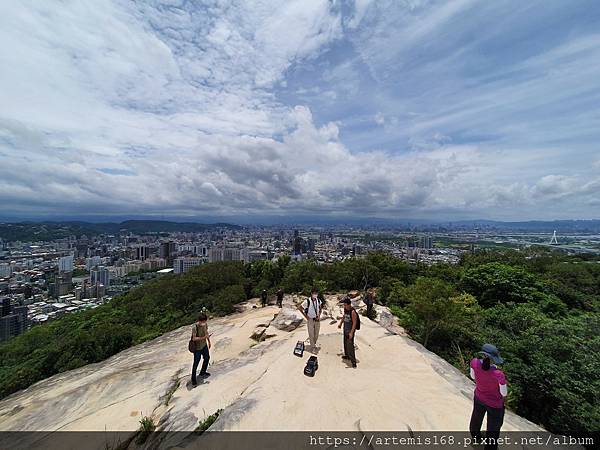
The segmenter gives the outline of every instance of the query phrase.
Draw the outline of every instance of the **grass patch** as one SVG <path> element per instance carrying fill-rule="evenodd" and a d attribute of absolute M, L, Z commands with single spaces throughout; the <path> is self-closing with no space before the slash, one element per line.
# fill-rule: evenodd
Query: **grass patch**
<path fill-rule="evenodd" d="M 135 442 L 139 445 L 144 444 L 150 434 L 155 431 L 156 427 L 152 418 L 144 415 L 140 421 L 140 428 L 137 436 Z"/>
<path fill-rule="evenodd" d="M 210 415 L 203 420 L 198 422 L 199 423 L 195 431 L 197 434 L 201 434 L 205 432 L 210 426 L 212 426 L 222 412 L 224 410 L 220 409 L 219 408 L 216 412 Z"/>
<path fill-rule="evenodd" d="M 168 406 L 174 394 L 179 387 L 181 383 L 179 378 L 182 370 L 178 370 L 173 376 L 170 384 L 167 390 L 161 400 L 163 401 L 164 406 Z"/>

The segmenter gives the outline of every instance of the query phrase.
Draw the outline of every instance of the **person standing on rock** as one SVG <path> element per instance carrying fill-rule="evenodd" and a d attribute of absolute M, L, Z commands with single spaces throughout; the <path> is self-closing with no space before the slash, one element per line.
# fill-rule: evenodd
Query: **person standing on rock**
<path fill-rule="evenodd" d="M 342 301 L 344 308 L 344 313 L 337 328 L 343 327 L 344 356 L 342 356 L 342 359 L 351 361 L 353 369 L 357 367 L 355 352 L 354 340 L 355 332 L 358 326 L 359 320 L 358 314 L 352 306 L 350 298 L 346 296 Z"/>
<path fill-rule="evenodd" d="M 205 313 L 200 313 L 197 320 L 192 327 L 192 340 L 195 345 L 195 350 L 193 354 L 194 358 L 193 363 L 191 381 L 193 386 L 197 385 L 196 371 L 200 361 L 200 359 L 203 359 L 201 370 L 199 376 L 202 378 L 206 378 L 210 376 L 207 370 L 210 357 L 209 350 L 211 346 L 210 335 L 208 334 L 207 317 Z"/>
<path fill-rule="evenodd" d="M 261 301 L 262 307 L 265 307 L 267 304 L 267 291 L 265 290 L 263 290 L 261 294 Z"/>
<path fill-rule="evenodd" d="M 283 290 L 280 287 L 277 292 L 277 304 L 281 309 L 282 307 L 282 305 L 284 294 Z"/>
<path fill-rule="evenodd" d="M 309 340 L 311 351 L 315 350 L 319 335 L 321 314 L 322 310 L 322 303 L 318 296 L 318 292 L 316 288 L 313 288 L 311 292 L 311 297 L 303 302 L 298 308 L 307 321 Z"/>
<path fill-rule="evenodd" d="M 504 413 L 504 398 L 508 395 L 505 374 L 493 364 L 500 364 L 504 362 L 495 346 L 491 344 L 484 344 L 480 353 L 482 357 L 472 359 L 470 366 L 470 376 L 475 382 L 474 402 L 469 429 L 472 436 L 477 442 L 481 437 L 481 426 L 485 415 L 487 414 L 487 429 L 486 438 L 490 438 L 490 442 L 486 443 L 485 450 L 496 449 L 501 427 L 503 423 Z"/>
<path fill-rule="evenodd" d="M 374 292 L 372 292 L 366 291 L 364 298 L 364 303 L 365 303 L 367 307 L 366 314 L 369 319 L 373 318 L 372 317 L 372 314 L 374 302 L 374 298 L 375 296 Z"/>

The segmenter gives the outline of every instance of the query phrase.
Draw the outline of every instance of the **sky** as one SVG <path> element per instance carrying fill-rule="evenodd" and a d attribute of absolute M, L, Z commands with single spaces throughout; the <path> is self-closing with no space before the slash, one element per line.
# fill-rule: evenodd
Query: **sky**
<path fill-rule="evenodd" d="M 600 4 L 594 0 L 559 1 L 389 0 L 249 0 L 45 1 L 0 2 L 0 217 L 163 217 L 289 219 L 296 217 L 334 218 L 547 220 L 600 218 Z"/>

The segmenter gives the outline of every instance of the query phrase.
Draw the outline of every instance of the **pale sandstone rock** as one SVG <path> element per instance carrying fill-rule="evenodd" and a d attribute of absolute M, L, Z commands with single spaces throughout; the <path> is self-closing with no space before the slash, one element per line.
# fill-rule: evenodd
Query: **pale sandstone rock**
<path fill-rule="evenodd" d="M 274 320 L 272 321 L 270 326 L 278 329 L 284 331 L 293 331 L 301 325 L 304 320 L 304 318 L 298 310 L 292 307 L 285 305 L 280 311 Z"/>
<path fill-rule="evenodd" d="M 151 341 L 122 352 L 105 361 L 54 376 L 0 401 L 0 431 L 19 430 L 61 431 L 108 430 L 134 431 L 138 429 L 141 415 L 151 416 L 160 430 L 194 431 L 200 421 L 219 409 L 224 411 L 211 429 L 220 430 L 323 430 L 335 431 L 378 430 L 467 430 L 472 404 L 473 383 L 455 368 L 417 343 L 363 317 L 361 330 L 356 334 L 358 369 L 352 369 L 340 359 L 342 352 L 342 335 L 335 322 L 322 321 L 319 342 L 319 369 L 314 378 L 303 376 L 303 369 L 308 355 L 301 359 L 292 354 L 296 342 L 307 338 L 306 327 L 300 327 L 288 332 L 277 329 L 275 323 L 290 320 L 301 323 L 293 309 L 268 306 L 210 321 L 209 330 L 213 333 L 210 371 L 213 375 L 193 389 L 189 383 L 192 356 L 187 349 L 189 326 L 185 326 Z M 538 426 L 508 411 L 502 430 L 541 430 Z M 342 315 L 335 296 L 328 296 L 328 306 L 333 317 Z M 258 328 L 273 338 L 258 343 L 248 337 Z M 29 447 L 44 448 L 43 433 Z M 278 315 L 268 327 L 257 327 L 270 321 L 274 314 Z M 170 435 L 169 439 L 183 439 L 183 434 Z M 293 304 L 292 299 L 286 298 L 286 304 Z"/>

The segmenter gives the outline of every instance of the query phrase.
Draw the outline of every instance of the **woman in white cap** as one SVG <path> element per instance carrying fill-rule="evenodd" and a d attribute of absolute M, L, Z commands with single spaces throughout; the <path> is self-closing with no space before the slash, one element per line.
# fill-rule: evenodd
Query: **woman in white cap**
<path fill-rule="evenodd" d="M 481 426 L 485 415 L 487 415 L 486 449 L 496 449 L 501 427 L 503 423 L 504 413 L 504 399 L 507 395 L 507 388 L 505 374 L 494 364 L 502 364 L 504 360 L 500 356 L 497 348 L 491 344 L 483 344 L 479 358 L 474 358 L 470 364 L 470 376 L 475 381 L 474 404 L 469 427 L 472 438 L 481 439 Z"/>

